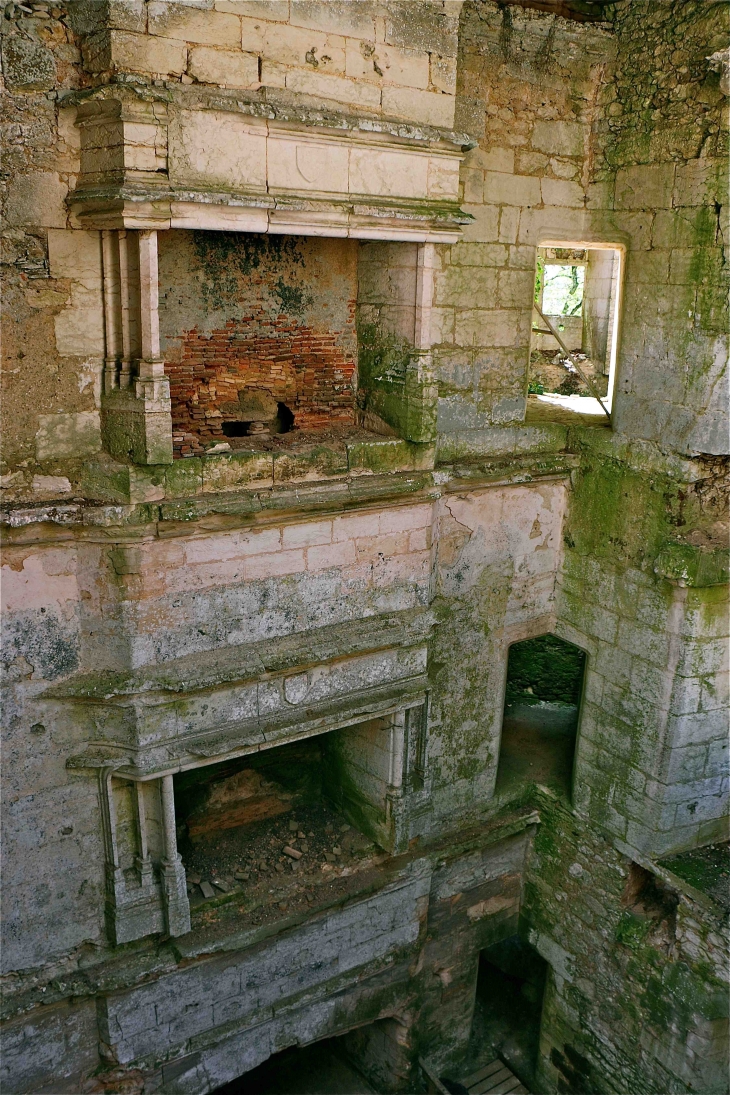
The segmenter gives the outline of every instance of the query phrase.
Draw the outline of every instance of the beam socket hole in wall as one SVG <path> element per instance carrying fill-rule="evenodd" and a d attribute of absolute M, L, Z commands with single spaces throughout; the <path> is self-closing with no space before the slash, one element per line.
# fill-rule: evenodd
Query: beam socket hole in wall
<path fill-rule="evenodd" d="M 503 722 L 496 790 L 498 795 L 507 795 L 529 783 L 545 784 L 570 798 L 575 745 L 586 660 L 584 651 L 554 635 L 547 634 L 512 644 L 509 651 Z"/>
<path fill-rule="evenodd" d="M 530 1090 L 539 1090 L 535 1085 L 542 1008 L 548 965 L 536 950 L 517 934 L 480 952 L 472 1028 L 469 1048 L 470 1060 L 487 1063 L 497 1058 L 505 1063 L 513 1074 Z"/>
<path fill-rule="evenodd" d="M 265 907 L 303 907 L 315 900 L 316 887 L 356 872 L 374 856 L 392 850 L 388 816 L 388 772 L 381 770 L 387 765 L 394 719 L 384 717 L 177 774 L 174 779 L 178 845 L 185 869 L 191 908 L 227 893 L 242 893 L 246 912 L 249 902 L 260 910 L 255 919 L 262 920 Z"/>
<path fill-rule="evenodd" d="M 676 937 L 676 914 L 679 901 L 678 894 L 665 882 L 651 871 L 632 861 L 628 869 L 627 879 L 621 901 L 625 911 L 616 931 L 617 942 L 622 943 L 632 949 L 646 940 L 656 946 L 667 950 L 674 942 Z"/>
<path fill-rule="evenodd" d="M 622 251 L 618 248 L 567 243 L 539 247 L 537 257 L 528 390 L 531 417 L 555 417 L 566 411 L 595 416 L 595 425 L 605 425 L 607 421 L 601 403 L 610 411 L 615 376 L 622 269 Z"/>
<path fill-rule="evenodd" d="M 282 434 L 290 432 L 294 427 L 294 415 L 286 404 L 278 401 L 276 416 L 265 423 L 269 434 Z M 256 432 L 251 430 L 253 422 L 236 420 L 224 422 L 222 426 L 223 435 L 227 438 L 255 436 Z"/>

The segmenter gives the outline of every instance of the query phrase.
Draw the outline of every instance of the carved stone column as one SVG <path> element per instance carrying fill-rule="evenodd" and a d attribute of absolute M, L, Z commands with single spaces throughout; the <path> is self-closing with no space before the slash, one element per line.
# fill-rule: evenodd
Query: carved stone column
<path fill-rule="evenodd" d="M 431 243 L 420 243 L 418 247 L 416 282 L 415 322 L 414 343 L 417 350 L 430 351 L 432 343 L 431 338 L 431 315 L 433 299 L 435 255 L 435 245 Z"/>
<path fill-rule="evenodd" d="M 185 871 L 177 849 L 173 778 L 171 774 L 161 778 L 162 815 L 165 847 L 165 853 L 162 862 L 161 876 L 165 903 L 168 933 L 172 936 L 183 935 L 191 930 L 189 901 L 187 896 Z"/>
<path fill-rule="evenodd" d="M 102 232 L 106 342 L 102 415 L 102 429 L 105 446 L 111 455 L 140 464 L 166 464 L 172 462 L 172 422 L 169 384 L 160 352 L 157 230 Z"/>
<path fill-rule="evenodd" d="M 106 766 L 99 769 L 99 790 L 106 864 L 106 889 L 105 916 L 110 937 L 117 945 L 163 931 L 165 925 L 159 884 L 156 880 L 148 846 L 147 819 L 142 785 L 114 777 L 114 767 Z M 118 798 L 126 815 L 136 814 L 136 836 L 133 848 L 129 843 L 129 828 L 120 848 L 120 830 L 117 806 Z"/>
<path fill-rule="evenodd" d="M 405 750 L 406 745 L 405 728 L 406 723 L 404 710 L 392 714 L 390 721 L 388 747 L 388 784 L 386 792 L 386 822 L 391 832 L 392 850 L 395 853 L 406 850 L 408 837 L 406 812 L 404 798 L 404 763 L 406 759 Z"/>
<path fill-rule="evenodd" d="M 391 828 L 394 852 L 406 850 L 409 840 L 423 828 L 421 821 L 424 811 L 428 811 L 430 792 L 430 779 L 427 769 L 427 705 L 425 701 L 415 706 L 395 713 L 391 719 L 389 749 L 389 783 L 386 795 L 388 821 Z"/>
<path fill-rule="evenodd" d="M 423 442 L 435 440 L 436 426 L 436 407 L 438 391 L 433 370 L 431 320 L 434 289 L 434 273 L 436 257 L 435 244 L 426 242 L 418 245 L 417 257 L 414 332 L 414 345 L 415 349 L 408 366 L 404 396 L 410 412 L 407 418 L 418 426 L 406 435 L 409 439 Z"/>

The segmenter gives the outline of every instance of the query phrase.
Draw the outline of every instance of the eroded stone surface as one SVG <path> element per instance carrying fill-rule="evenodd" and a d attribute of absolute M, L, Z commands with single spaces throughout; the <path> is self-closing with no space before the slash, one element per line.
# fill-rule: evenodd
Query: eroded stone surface
<path fill-rule="evenodd" d="M 469 1044 L 479 952 L 518 933 L 548 967 L 533 1085 L 538 1090 L 724 1091 L 728 934 L 723 910 L 684 863 L 727 840 L 726 279 L 723 251 L 727 204 L 723 6 L 525 2 L 401 3 L 218 0 L 33 3 L 3 10 L 3 69 L 7 85 L 3 438 L 4 886 L 4 1087 L 9 1091 L 212 1092 L 285 1048 L 339 1035 L 375 1090 L 417 1090 L 419 1054 L 440 1075 L 459 1075 Z M 595 428 L 583 415 L 525 416 L 537 247 L 610 244 L 626 255 L 612 424 Z M 576 739 L 530 777 L 529 718 L 522 721 L 518 781 L 497 782 L 510 645 L 550 633 L 586 652 Z M 225 435 L 252 375 L 275 403 L 291 403 L 297 429 L 265 440 Z"/>

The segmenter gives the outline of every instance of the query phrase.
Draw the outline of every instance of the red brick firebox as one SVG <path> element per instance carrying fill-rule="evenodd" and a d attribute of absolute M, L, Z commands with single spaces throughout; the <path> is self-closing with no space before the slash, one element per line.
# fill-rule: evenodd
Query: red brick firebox
<path fill-rule="evenodd" d="M 194 328 L 182 335 L 180 359 L 168 362 L 165 367 L 170 381 L 175 456 L 202 452 L 209 443 L 227 440 L 223 432 L 223 423 L 238 421 L 237 405 L 239 392 L 248 387 L 264 389 L 293 413 L 295 429 L 351 425 L 354 421 L 355 392 L 354 388 L 355 362 L 339 347 L 336 335 L 318 332 L 283 315 L 273 317 L 260 309 L 255 314 L 226 322 L 226 327 L 204 335 Z"/>

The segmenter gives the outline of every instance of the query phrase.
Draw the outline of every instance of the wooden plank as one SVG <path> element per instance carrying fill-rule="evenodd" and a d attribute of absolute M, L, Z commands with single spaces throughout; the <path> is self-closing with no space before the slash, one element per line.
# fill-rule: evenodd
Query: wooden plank
<path fill-rule="evenodd" d="M 470 1095 L 491 1095 L 494 1087 L 504 1080 L 512 1076 L 512 1073 L 505 1066 L 501 1065 L 500 1069 L 487 1078 L 470 1089 Z"/>
<path fill-rule="evenodd" d="M 510 1073 L 510 1077 L 506 1079 L 495 1087 L 490 1090 L 489 1095 L 511 1095 L 520 1084 L 519 1080 L 514 1075 Z"/>
<path fill-rule="evenodd" d="M 498 1070 L 503 1067 L 502 1063 L 498 1058 L 486 1065 L 462 1081 L 463 1085 L 469 1088 L 476 1084 Z"/>
<path fill-rule="evenodd" d="M 566 356 L 573 366 L 580 377 L 590 390 L 593 397 L 596 398 L 606 416 L 610 423 L 611 419 L 610 413 L 602 401 L 592 381 L 585 375 L 577 361 L 553 325 L 536 303 L 533 306 L 565 352 Z"/>

